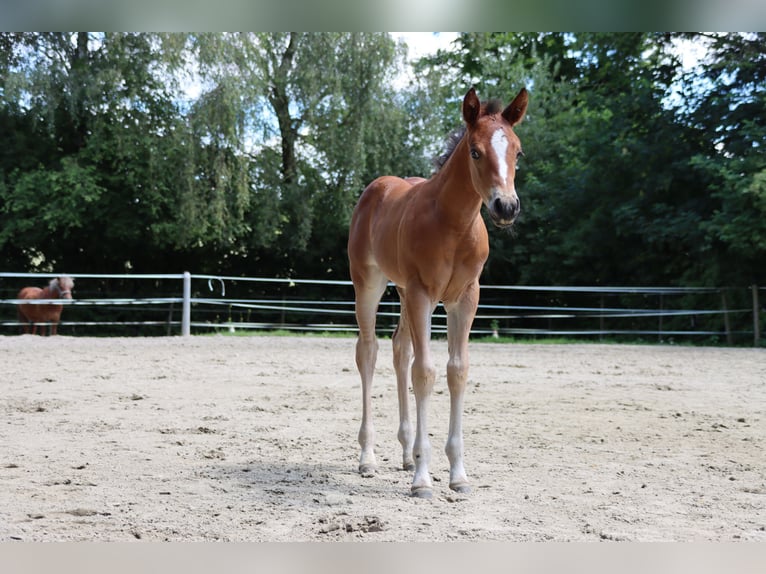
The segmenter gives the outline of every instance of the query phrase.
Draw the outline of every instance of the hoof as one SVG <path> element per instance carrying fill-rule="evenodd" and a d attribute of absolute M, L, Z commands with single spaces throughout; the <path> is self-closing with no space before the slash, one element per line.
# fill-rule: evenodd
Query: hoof
<path fill-rule="evenodd" d="M 411 490 L 411 496 L 414 498 L 427 499 L 431 499 L 433 496 L 433 492 L 431 488 L 427 487 L 413 487 Z"/>
<path fill-rule="evenodd" d="M 403 471 L 413 471 L 415 470 L 415 466 L 414 462 L 410 461 L 404 461 L 402 467 Z"/>
<path fill-rule="evenodd" d="M 374 477 L 376 473 L 376 466 L 371 464 L 365 464 L 359 466 L 359 472 L 362 477 L 367 478 Z"/>
<path fill-rule="evenodd" d="M 463 483 L 452 485 L 450 483 L 450 489 L 460 494 L 471 494 L 471 488 L 469 484 Z"/>

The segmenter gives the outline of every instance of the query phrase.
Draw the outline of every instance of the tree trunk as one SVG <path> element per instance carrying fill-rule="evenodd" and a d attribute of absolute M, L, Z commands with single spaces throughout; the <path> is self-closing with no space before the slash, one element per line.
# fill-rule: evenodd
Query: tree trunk
<path fill-rule="evenodd" d="M 269 96 L 269 100 L 277 117 L 280 134 L 282 162 L 281 169 L 283 184 L 290 185 L 295 181 L 297 170 L 297 163 L 295 150 L 296 146 L 298 131 L 297 127 L 298 123 L 290 116 L 289 105 L 289 98 L 287 93 L 289 72 L 293 64 L 296 48 L 296 33 L 290 33 L 288 45 L 282 55 L 279 64 L 276 68 Z"/>

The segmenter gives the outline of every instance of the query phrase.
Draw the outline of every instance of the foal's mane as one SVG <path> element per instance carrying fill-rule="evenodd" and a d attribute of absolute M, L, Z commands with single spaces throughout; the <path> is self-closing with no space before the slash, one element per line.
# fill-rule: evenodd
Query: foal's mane
<path fill-rule="evenodd" d="M 466 126 L 462 125 L 447 136 L 445 152 L 432 159 L 433 166 L 437 172 L 445 165 L 466 133 Z M 501 112 L 503 104 L 500 100 L 496 99 L 481 102 L 480 116 L 489 115 L 493 115 Z"/>

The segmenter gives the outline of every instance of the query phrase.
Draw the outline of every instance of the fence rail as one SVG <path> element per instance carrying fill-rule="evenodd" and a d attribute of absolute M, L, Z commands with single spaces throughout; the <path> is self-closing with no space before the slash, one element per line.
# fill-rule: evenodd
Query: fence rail
<path fill-rule="evenodd" d="M 277 329 L 300 331 L 355 331 L 353 291 L 351 281 L 201 275 L 187 274 L 68 274 L 76 280 L 74 300 L 36 300 L 30 304 L 58 303 L 66 306 L 59 329 L 72 334 L 186 335 L 214 330 Z M 733 344 L 751 340 L 756 347 L 761 345 L 760 287 L 608 287 L 483 285 L 478 311 L 471 335 L 518 336 L 617 337 L 652 338 L 661 341 L 678 338 L 705 338 Z M 1 272 L 0 277 L 0 334 L 16 333 L 21 323 L 13 319 L 16 305 L 30 301 L 17 299 L 18 289 L 29 284 L 41 286 L 56 274 Z M 383 333 L 394 331 L 400 304 L 393 288 L 387 289 L 378 311 L 378 330 Z M 435 311 L 432 326 L 434 333 L 446 333 L 446 314 L 441 306 Z"/>

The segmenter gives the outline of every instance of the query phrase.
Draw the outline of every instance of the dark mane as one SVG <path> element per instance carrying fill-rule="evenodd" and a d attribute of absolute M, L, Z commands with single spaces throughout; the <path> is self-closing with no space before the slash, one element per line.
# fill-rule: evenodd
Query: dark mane
<path fill-rule="evenodd" d="M 449 134 L 446 141 L 446 148 L 444 152 L 433 159 L 432 164 L 437 172 L 444 166 L 453 153 L 465 134 L 466 130 L 464 125 Z M 503 108 L 502 100 L 493 99 L 481 103 L 481 110 L 480 115 L 493 115 L 501 112 Z"/>
<path fill-rule="evenodd" d="M 453 153 L 465 134 L 466 130 L 465 126 L 461 126 L 461 127 L 452 132 L 447 138 L 445 151 L 433 159 L 432 162 L 433 166 L 437 172 L 444 166 Z"/>
<path fill-rule="evenodd" d="M 488 101 L 481 103 L 481 115 L 493 115 L 501 112 L 503 108 L 503 104 L 501 100 L 497 99 L 493 99 Z"/>

